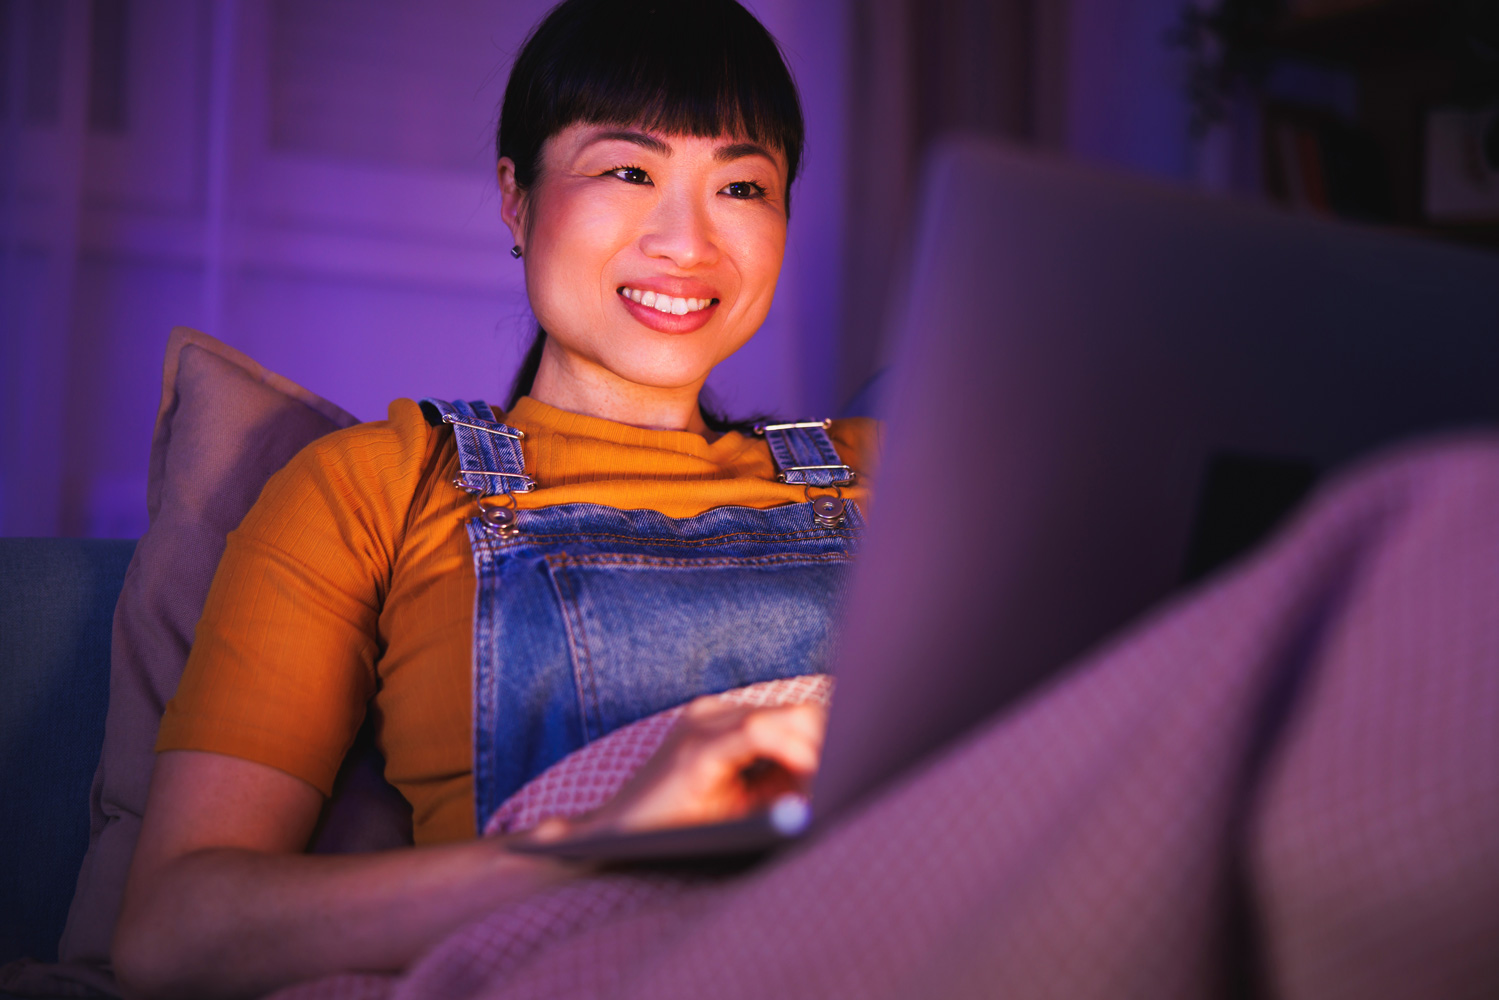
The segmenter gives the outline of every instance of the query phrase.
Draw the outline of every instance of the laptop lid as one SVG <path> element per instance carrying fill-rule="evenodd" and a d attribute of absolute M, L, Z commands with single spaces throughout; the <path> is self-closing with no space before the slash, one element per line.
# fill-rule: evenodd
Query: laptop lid
<path fill-rule="evenodd" d="M 938 146 L 928 160 L 911 270 L 893 324 L 895 381 L 884 403 L 888 428 L 873 527 L 853 581 L 835 671 L 840 681 L 814 797 L 819 824 L 895 773 L 1007 705 L 1172 591 L 1182 577 L 1205 471 L 1222 455 L 1258 456 L 1321 470 L 1413 433 L 1499 421 L 1499 257 L 1215 198 L 1015 151 L 980 139 L 956 139 Z"/>

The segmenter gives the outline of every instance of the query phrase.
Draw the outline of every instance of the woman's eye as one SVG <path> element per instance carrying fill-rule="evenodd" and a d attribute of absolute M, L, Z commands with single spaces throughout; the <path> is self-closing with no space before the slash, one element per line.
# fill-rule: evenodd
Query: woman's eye
<path fill-rule="evenodd" d="M 745 200 L 763 197 L 766 190 L 759 184 L 751 181 L 732 182 L 722 190 L 733 198 Z"/>
<path fill-rule="evenodd" d="M 620 167 L 608 171 L 609 174 L 632 184 L 645 185 L 650 183 L 650 178 L 643 169 L 636 167 Z"/>

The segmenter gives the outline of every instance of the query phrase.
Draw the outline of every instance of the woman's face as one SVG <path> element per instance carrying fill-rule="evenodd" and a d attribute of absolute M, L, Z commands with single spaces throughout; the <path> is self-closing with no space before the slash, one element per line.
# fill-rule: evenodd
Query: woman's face
<path fill-rule="evenodd" d="M 640 129 L 576 124 L 545 142 L 539 176 L 527 192 L 515 190 L 512 162 L 500 160 L 503 213 L 524 252 L 527 292 L 534 314 L 549 335 L 548 356 L 569 375 L 600 385 L 619 379 L 635 388 L 683 389 L 699 387 L 713 367 L 744 344 L 763 322 L 771 303 L 784 252 L 787 225 L 785 163 L 780 153 L 732 137 L 704 138 L 648 132 Z"/>

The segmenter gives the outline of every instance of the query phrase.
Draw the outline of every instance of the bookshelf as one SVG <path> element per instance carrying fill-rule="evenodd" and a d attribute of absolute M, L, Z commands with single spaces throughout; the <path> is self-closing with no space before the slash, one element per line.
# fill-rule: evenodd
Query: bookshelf
<path fill-rule="evenodd" d="M 1260 105 L 1262 174 L 1266 194 L 1294 210 L 1344 217 L 1499 249 L 1499 0 L 1281 0 L 1253 30 L 1222 41 L 1255 51 L 1259 67 L 1250 84 Z"/>

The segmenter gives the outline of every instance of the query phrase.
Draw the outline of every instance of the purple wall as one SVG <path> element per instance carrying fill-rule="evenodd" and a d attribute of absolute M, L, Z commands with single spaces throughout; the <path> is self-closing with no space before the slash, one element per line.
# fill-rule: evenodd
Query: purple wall
<path fill-rule="evenodd" d="M 0 458 L 0 534 L 135 536 L 145 529 L 145 470 L 167 330 L 196 325 L 364 418 L 380 418 L 396 396 L 501 397 L 529 334 L 530 319 L 495 197 L 491 147 L 494 116 L 512 55 L 550 0 L 159 0 L 3 0 L 5 137 L 0 158 L 0 322 L 0 374 L 6 431 Z M 711 384 L 730 410 L 819 415 L 837 410 L 846 291 L 844 246 L 849 226 L 848 171 L 879 172 L 882 164 L 861 162 L 846 126 L 859 95 L 849 85 L 854 0 L 751 0 L 749 4 L 782 41 L 803 94 L 810 138 L 785 267 L 772 314 L 754 341 L 717 371 Z M 1158 40 L 1176 0 L 1071 0 L 1074 14 L 1059 65 L 1042 68 L 1067 82 L 1061 141 L 1086 156 L 1180 178 L 1192 174 L 1171 59 Z"/>

